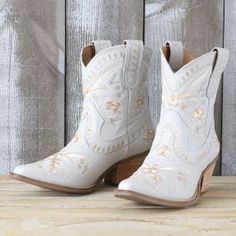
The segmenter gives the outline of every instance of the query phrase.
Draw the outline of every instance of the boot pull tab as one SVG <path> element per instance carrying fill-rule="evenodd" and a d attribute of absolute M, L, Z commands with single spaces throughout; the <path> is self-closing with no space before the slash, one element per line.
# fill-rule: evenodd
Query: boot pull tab
<path fill-rule="evenodd" d="M 170 50 L 169 63 L 173 71 L 176 71 L 182 67 L 184 63 L 183 61 L 184 57 L 183 46 L 181 42 L 179 41 L 168 41 L 167 40 L 166 45 L 169 49 Z"/>
<path fill-rule="evenodd" d="M 95 50 L 95 54 L 96 54 L 103 50 L 112 46 L 111 41 L 107 40 L 98 40 L 96 41 L 92 41 L 92 45 L 94 46 Z"/>
<path fill-rule="evenodd" d="M 125 54 L 123 72 L 124 74 L 123 79 L 123 83 L 126 88 L 133 88 L 138 84 L 139 74 L 143 57 L 143 41 L 139 40 L 126 40 L 124 41 L 125 49 Z"/>
<path fill-rule="evenodd" d="M 221 75 L 223 72 L 227 64 L 229 56 L 229 50 L 226 48 L 222 48 L 216 47 L 212 49 L 212 52 L 215 52 L 215 59 L 212 71 L 209 82 L 207 92 L 207 96 L 215 98 L 217 93 L 217 88 L 218 88 L 221 77 Z"/>

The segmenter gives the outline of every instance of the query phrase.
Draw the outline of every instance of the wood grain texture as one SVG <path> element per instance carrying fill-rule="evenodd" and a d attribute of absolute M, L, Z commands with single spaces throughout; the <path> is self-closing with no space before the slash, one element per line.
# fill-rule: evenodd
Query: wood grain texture
<path fill-rule="evenodd" d="M 65 6 L 63 0 L 40 1 L 34 0 L 0 0 L 0 72 L 1 76 L 0 97 L 0 156 L 1 160 L 0 173 L 6 173 L 15 166 L 19 164 L 32 162 L 43 158 L 59 149 L 64 143 L 64 39 L 65 35 L 64 24 L 64 18 Z"/>
<path fill-rule="evenodd" d="M 127 236 L 132 235 L 158 235 L 164 236 L 168 235 L 197 236 L 222 236 L 220 235 L 234 236 L 236 231 L 236 177 L 214 177 L 209 190 L 202 198 L 198 205 L 190 208 L 182 209 L 167 209 L 156 206 L 150 206 L 138 204 L 130 201 L 114 198 L 113 193 L 114 188 L 103 185 L 100 190 L 88 195 L 81 195 L 65 194 L 39 188 L 34 186 L 11 180 L 6 177 L 0 177 L 0 236 L 5 236 L 12 235 L 17 236 L 30 235 L 34 236 L 55 235 L 59 236 L 98 235 L 123 235 Z"/>
<path fill-rule="evenodd" d="M 150 104 L 153 118 L 155 125 L 158 122 L 161 102 L 160 65 L 160 55 L 159 50 L 166 40 L 181 40 L 186 48 L 199 55 L 207 52 L 216 46 L 223 46 L 223 1 L 219 0 L 209 1 L 205 0 L 197 1 L 182 0 L 184 1 L 162 0 L 146 0 L 145 9 L 145 41 L 146 45 L 153 49 L 153 59 L 150 68 Z M 221 110 L 222 86 L 220 86 L 218 96 L 216 103 L 215 115 L 216 121 L 216 128 L 219 139 L 221 139 Z M 216 168 L 215 174 L 220 174 L 220 161 Z"/>
<path fill-rule="evenodd" d="M 222 175 L 236 175 L 236 79 L 236 30 L 235 32 L 236 24 L 236 1 L 225 0 L 225 27 L 224 46 L 228 48 L 230 53 L 229 63 L 224 74 L 223 85 L 223 115 L 222 144 Z"/>
<path fill-rule="evenodd" d="M 82 96 L 82 92 L 80 58 L 80 52 L 82 47 L 93 40 L 106 39 L 111 40 L 113 44 L 120 44 L 126 39 L 143 39 L 143 0 L 115 0 L 111 1 L 91 0 L 67 0 L 67 9 L 66 13 L 67 15 L 66 28 L 67 26 L 66 35 L 66 47 L 67 51 L 66 56 L 66 139 L 67 143 L 71 139 L 78 127 L 82 106 L 83 97 Z"/>

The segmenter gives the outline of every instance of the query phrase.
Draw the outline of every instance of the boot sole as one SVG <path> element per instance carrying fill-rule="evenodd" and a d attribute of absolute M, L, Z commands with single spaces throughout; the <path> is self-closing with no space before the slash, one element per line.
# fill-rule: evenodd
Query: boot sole
<path fill-rule="evenodd" d="M 116 186 L 122 180 L 127 178 L 131 175 L 140 167 L 149 151 L 146 151 L 146 152 L 129 157 L 114 164 L 101 175 L 95 183 L 87 187 L 80 188 L 76 188 L 68 187 L 60 185 L 48 183 L 49 182 L 44 182 L 23 176 L 18 174 L 12 173 L 9 175 L 12 179 L 31 184 L 40 187 L 53 190 L 70 193 L 88 193 L 92 192 L 98 188 L 103 179 L 104 179 L 106 183 Z"/>
<path fill-rule="evenodd" d="M 190 199 L 186 201 L 173 201 L 155 198 L 142 194 L 133 191 L 125 190 L 115 190 L 114 194 L 115 196 L 116 197 L 130 200 L 150 205 L 156 205 L 169 207 L 180 208 L 188 207 L 197 204 L 202 194 L 203 194 L 208 190 L 210 181 L 211 178 L 218 158 L 217 158 L 212 161 L 202 173 L 200 177 L 196 191 L 193 197 Z"/>

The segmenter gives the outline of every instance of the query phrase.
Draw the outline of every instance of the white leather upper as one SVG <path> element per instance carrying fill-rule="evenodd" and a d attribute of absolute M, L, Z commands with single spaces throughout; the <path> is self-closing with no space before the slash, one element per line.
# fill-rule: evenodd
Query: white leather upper
<path fill-rule="evenodd" d="M 228 61 L 228 49 L 216 48 L 210 52 L 203 55 L 182 66 L 176 70 L 183 62 L 183 49 L 181 50 L 180 43 L 173 42 L 168 44 L 170 48 L 170 55 L 169 62 L 161 49 L 162 89 L 162 103 L 160 120 L 156 130 L 156 134 L 150 152 L 141 167 L 128 179 L 122 181 L 119 185 L 119 190 L 127 190 L 143 194 L 155 198 L 173 201 L 189 200 L 194 196 L 200 176 L 209 163 L 215 159 L 219 152 L 219 142 L 215 132 L 214 117 L 214 104 L 221 75 Z M 178 62 L 172 61 L 177 59 Z"/>
<path fill-rule="evenodd" d="M 83 91 L 84 97 L 83 110 L 80 123 L 79 128 L 74 137 L 67 146 L 57 153 L 41 161 L 34 163 L 16 167 L 14 173 L 40 181 L 69 187 L 78 188 L 88 187 L 94 184 L 97 180 L 110 166 L 119 161 L 126 158 L 150 149 L 153 138 L 153 131 L 148 104 L 147 74 L 147 70 L 151 55 L 150 49 L 143 47 L 142 41 L 131 41 L 127 40 L 124 45 L 111 46 L 110 41 L 94 41 L 93 45 L 95 48 L 95 56 L 85 65 L 83 61 L 83 57 L 86 46 L 81 53 L 82 75 Z"/>

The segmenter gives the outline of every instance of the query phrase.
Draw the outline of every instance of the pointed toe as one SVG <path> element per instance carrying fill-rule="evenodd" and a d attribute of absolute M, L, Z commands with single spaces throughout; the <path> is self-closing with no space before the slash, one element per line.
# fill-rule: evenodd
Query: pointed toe
<path fill-rule="evenodd" d="M 32 174 L 32 169 L 33 169 L 31 165 L 32 164 L 28 164 L 24 165 L 20 165 L 14 168 L 14 170 L 10 173 L 13 175 L 17 175 L 25 177 L 30 178 Z"/>
<path fill-rule="evenodd" d="M 118 190 L 122 190 L 131 191 L 132 190 L 132 186 L 131 181 L 128 180 L 130 179 L 126 179 L 122 181 L 121 181 L 118 186 Z"/>
<path fill-rule="evenodd" d="M 22 165 L 15 167 L 13 171 L 10 173 L 20 175 L 22 176 L 25 176 L 26 172 L 27 172 L 25 166 L 26 165 Z"/>

